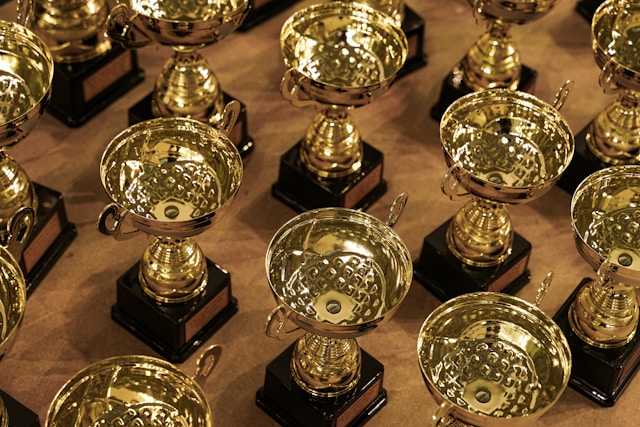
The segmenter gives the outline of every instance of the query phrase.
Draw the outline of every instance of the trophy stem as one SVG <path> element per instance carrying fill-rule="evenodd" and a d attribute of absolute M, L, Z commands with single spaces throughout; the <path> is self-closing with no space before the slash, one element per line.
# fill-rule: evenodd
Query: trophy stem
<path fill-rule="evenodd" d="M 638 306 L 634 287 L 609 279 L 598 278 L 586 284 L 577 294 L 569 309 L 568 317 L 571 328 L 581 340 L 592 346 L 600 348 L 611 348 L 620 347 L 633 340 L 638 324 Z"/>
<path fill-rule="evenodd" d="M 6 228 L 7 222 L 18 209 L 23 206 L 32 207 L 36 212 L 38 203 L 34 187 L 26 172 L 4 149 L 0 149 L 0 189 L 2 189 L 0 193 L 0 244 L 5 244 L 5 241 L 8 236 Z"/>
<path fill-rule="evenodd" d="M 447 245 L 456 258 L 469 265 L 477 267 L 488 267 L 497 265 L 504 261 L 510 254 L 514 237 L 511 220 L 505 204 L 478 197 L 474 197 L 471 201 L 464 205 L 456 214 L 450 223 L 446 236 Z"/>
<path fill-rule="evenodd" d="M 361 361 L 361 351 L 355 339 L 351 338 L 330 338 L 311 333 L 307 333 L 296 341 L 291 360 L 291 368 L 292 376 L 298 385 L 313 396 L 322 397 L 333 397 L 345 394 L 353 389 L 357 384 L 360 377 Z"/>
<path fill-rule="evenodd" d="M 145 293 L 160 302 L 173 303 L 183 302 L 193 298 L 203 291 L 207 283 L 207 270 L 206 259 L 201 249 L 192 238 L 185 238 L 181 239 L 164 237 L 155 237 L 151 244 L 146 248 L 140 264 L 139 279 L 141 286 Z"/>
<path fill-rule="evenodd" d="M 331 105 L 324 109 L 321 113 L 317 114 L 307 131 L 300 149 L 300 160 L 305 167 L 313 173 L 322 178 L 337 178 L 347 176 L 360 170 L 362 165 L 363 147 L 359 132 L 353 119 L 346 107 Z"/>
<path fill-rule="evenodd" d="M 640 160 L 640 138 L 637 131 L 640 127 L 640 93 L 629 90 L 623 90 L 616 101 L 610 104 L 592 121 L 586 140 L 587 146 L 596 157 L 610 165 L 635 164 Z"/>
<path fill-rule="evenodd" d="M 475 42 L 461 62 L 464 82 L 467 86 L 475 91 L 496 88 L 505 88 L 516 90 L 520 81 L 522 68 L 518 51 L 515 42 L 509 33 L 510 24 L 498 19 L 489 22 L 487 31 Z"/>

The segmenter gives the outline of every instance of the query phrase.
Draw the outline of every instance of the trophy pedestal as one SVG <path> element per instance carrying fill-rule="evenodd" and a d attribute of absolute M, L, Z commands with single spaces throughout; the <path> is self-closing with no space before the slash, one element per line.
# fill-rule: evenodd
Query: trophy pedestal
<path fill-rule="evenodd" d="M 572 195 L 580 183 L 588 176 L 593 173 L 608 166 L 593 154 L 586 144 L 586 138 L 590 125 L 588 125 L 575 136 L 575 146 L 573 158 L 567 168 L 558 181 L 557 185 Z"/>
<path fill-rule="evenodd" d="M 582 15 L 590 24 L 594 14 L 597 8 L 602 4 L 604 0 L 579 0 L 576 5 L 576 9 L 580 15 Z"/>
<path fill-rule="evenodd" d="M 253 150 L 254 146 L 254 141 L 248 134 L 248 130 L 246 106 L 241 102 L 241 107 L 240 114 L 234 126 L 228 134 L 229 139 L 233 142 L 240 153 L 243 157 Z M 130 126 L 137 123 L 155 118 L 151 108 L 153 93 L 149 94 L 129 109 L 128 114 L 128 125 Z M 225 93 L 223 93 L 225 105 L 236 99 Z"/>
<path fill-rule="evenodd" d="M 76 226 L 68 221 L 62 197 L 60 193 L 36 183 L 33 183 L 38 200 L 37 214 L 30 238 L 24 248 L 20 264 L 25 277 L 27 293 L 31 293 L 77 235 Z"/>
<path fill-rule="evenodd" d="M 299 142 L 281 156 L 278 180 L 272 187 L 272 195 L 293 209 L 299 212 L 325 207 L 340 207 L 356 209 L 367 209 L 386 192 L 386 183 L 383 179 L 383 153 L 363 141 L 363 157 L 361 170 L 346 177 L 330 179 L 321 178 L 308 170 L 301 162 L 299 156 L 301 142 Z"/>
<path fill-rule="evenodd" d="M 257 391 L 256 404 L 282 426 L 319 427 L 337 427 L 361 425 L 368 421 L 386 402 L 386 391 L 382 386 L 384 366 L 367 353 L 361 350 L 362 358 L 361 377 L 354 390 L 342 396 L 331 398 L 314 397 L 298 386 L 292 378 L 290 364 L 295 343 L 283 352 L 267 366 L 264 385 Z"/>
<path fill-rule="evenodd" d="M 600 349 L 584 343 L 572 330 L 568 319 L 569 309 L 578 291 L 592 279 L 586 278 L 581 281 L 579 285 L 556 313 L 553 318 L 565 334 L 570 346 L 572 357 L 572 367 L 569 385 L 574 389 L 583 394 L 602 406 L 607 407 L 613 406 L 635 374 L 640 361 L 640 335 L 636 334 L 633 340 L 622 347 L 610 349 Z"/>
<path fill-rule="evenodd" d="M 431 116 L 434 120 L 439 121 L 446 110 L 455 100 L 474 91 L 463 82 L 462 75 L 462 70 L 456 65 L 443 81 L 439 99 L 430 111 Z M 522 69 L 522 77 L 516 90 L 531 93 L 534 89 L 537 72 L 523 64 Z"/>
<path fill-rule="evenodd" d="M 252 7 L 248 14 L 241 25 L 238 29 L 240 31 L 245 31 L 272 17 L 297 2 L 299 0 L 253 0 Z"/>
<path fill-rule="evenodd" d="M 10 427 L 40 427 L 38 415 L 0 389 L 0 396 L 5 406 L 6 411 L 8 415 L 9 423 Z"/>
<path fill-rule="evenodd" d="M 111 49 L 94 59 L 78 63 L 56 63 L 53 76 L 51 100 L 47 108 L 52 115 L 70 127 L 78 127 L 100 112 L 134 86 L 144 79 L 144 73 L 139 67 L 135 51 L 114 44 Z"/>
<path fill-rule="evenodd" d="M 409 7 L 405 5 L 405 13 L 402 25 L 402 29 L 407 38 L 408 44 L 408 51 L 407 58 L 404 65 L 399 72 L 397 77 L 400 78 L 426 65 L 427 63 L 427 56 L 424 51 L 424 40 L 425 22 L 418 14 Z"/>
<path fill-rule="evenodd" d="M 207 259 L 208 271 L 208 282 L 206 288 L 197 296 L 191 300 L 180 303 L 159 303 L 144 292 L 138 281 L 139 263 L 137 263 L 117 280 L 117 301 L 112 308 L 112 318 L 168 360 L 172 362 L 183 362 L 238 311 L 236 298 L 232 297 L 230 275 Z"/>
<path fill-rule="evenodd" d="M 468 266 L 453 255 L 448 248 L 446 241 L 446 233 L 451 219 L 425 237 L 419 258 L 414 263 L 414 277 L 442 302 L 466 293 L 482 291 L 500 292 L 514 294 L 529 281 L 528 263 L 531 249 L 530 243 L 517 233 L 515 233 L 512 252 L 507 259 L 497 266 L 483 268 Z"/>

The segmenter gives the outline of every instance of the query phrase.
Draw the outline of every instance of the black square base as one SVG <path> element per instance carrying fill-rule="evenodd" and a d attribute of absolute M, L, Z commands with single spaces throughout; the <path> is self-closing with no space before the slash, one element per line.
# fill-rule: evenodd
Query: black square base
<path fill-rule="evenodd" d="M 574 333 L 570 326 L 568 317 L 569 309 L 580 289 L 593 279 L 584 278 L 554 316 L 553 320 L 557 323 L 567 338 L 572 353 L 572 368 L 569 386 L 588 397 L 602 406 L 607 407 L 613 406 L 637 371 L 640 360 L 640 335 L 636 333 L 634 339 L 623 347 L 611 349 L 602 349 L 591 346 L 585 343 Z"/>
<path fill-rule="evenodd" d="M 236 299 L 231 295 L 230 274 L 207 259 L 208 271 L 208 282 L 205 290 L 192 300 L 180 303 L 159 303 L 143 291 L 138 280 L 139 262 L 117 280 L 117 302 L 112 307 L 112 318 L 168 360 L 172 362 L 183 362 L 238 311 Z"/>
<path fill-rule="evenodd" d="M 473 92 L 473 89 L 469 88 L 463 81 L 462 76 L 462 71 L 457 64 L 443 81 L 440 96 L 437 102 L 430 111 L 431 116 L 434 120 L 439 121 L 446 110 L 454 101 L 463 96 Z M 537 72 L 523 64 L 522 69 L 522 75 L 517 90 L 532 93 L 534 89 Z"/>
<path fill-rule="evenodd" d="M 76 226 L 68 221 L 61 193 L 36 183 L 33 183 L 38 200 L 37 215 L 29 240 L 24 247 L 20 263 L 26 282 L 27 293 L 30 294 L 37 286 L 77 235 Z"/>
<path fill-rule="evenodd" d="M 597 158 L 591 151 L 586 144 L 586 140 L 590 126 L 590 123 L 575 136 L 575 147 L 573 156 L 571 162 L 558 181 L 557 185 L 572 195 L 580 183 L 589 175 L 608 166 L 605 162 Z"/>
<path fill-rule="evenodd" d="M 111 49 L 98 57 L 84 62 L 67 64 L 61 63 L 55 64 L 52 88 L 52 96 L 47 109 L 52 115 L 70 127 L 77 127 L 82 125 L 144 79 L 144 72 L 139 68 L 136 54 L 134 50 L 124 48 L 118 44 L 113 44 Z"/>
<path fill-rule="evenodd" d="M 254 141 L 248 134 L 247 113 L 245 105 L 239 101 L 241 105 L 240 114 L 234 126 L 228 134 L 229 139 L 233 142 L 240 153 L 243 157 L 253 150 L 254 146 Z M 153 92 L 151 92 L 128 110 L 128 122 L 129 126 L 147 120 L 155 118 L 151 108 Z M 236 99 L 223 92 L 224 101 L 225 105 Z"/>
<path fill-rule="evenodd" d="M 602 4 L 604 0 L 579 0 L 576 5 L 576 9 L 580 15 L 582 15 L 590 24 L 594 14 L 598 7 Z"/>
<path fill-rule="evenodd" d="M 405 13 L 402 25 L 402 29 L 407 38 L 408 44 L 408 54 L 404 65 L 398 74 L 398 79 L 410 73 L 427 65 L 428 58 L 424 50 L 424 43 L 425 21 L 414 11 L 409 7 L 405 5 Z"/>
<path fill-rule="evenodd" d="M 39 427 L 40 423 L 37 414 L 26 407 L 3 391 L 0 389 L 0 397 L 4 403 L 8 415 L 9 427 Z"/>
<path fill-rule="evenodd" d="M 359 426 L 364 424 L 380 409 L 386 404 L 386 391 L 382 386 L 384 366 L 367 353 L 361 350 L 362 358 L 361 377 L 354 390 L 345 395 L 332 398 L 321 398 L 312 396 L 297 385 L 291 376 L 290 363 L 295 343 L 283 352 L 267 366 L 264 384 L 257 392 L 256 401 L 257 405 L 282 426 L 291 427 L 332 427 Z"/>
<path fill-rule="evenodd" d="M 248 14 L 241 25 L 238 29 L 240 31 L 245 31 L 272 17 L 297 2 L 299 0 L 253 0 L 252 7 Z"/>
<path fill-rule="evenodd" d="M 453 255 L 448 248 L 446 241 L 446 234 L 451 219 L 425 237 L 419 258 L 414 263 L 414 277 L 434 295 L 443 302 L 460 295 L 472 292 L 485 291 L 499 292 L 514 294 L 528 282 L 530 277 L 528 265 L 531 249 L 530 243 L 517 233 L 515 233 L 512 252 L 507 259 L 497 266 L 484 268 L 468 266 Z"/>
<path fill-rule="evenodd" d="M 325 207 L 340 207 L 356 209 L 367 209 L 386 192 L 386 183 L 383 179 L 383 153 L 363 141 L 363 154 L 362 167 L 358 172 L 342 178 L 328 179 L 319 178 L 305 167 L 301 162 L 299 156 L 301 142 L 299 142 L 281 156 L 278 180 L 272 187 L 272 195 L 293 209 L 299 212 Z"/>

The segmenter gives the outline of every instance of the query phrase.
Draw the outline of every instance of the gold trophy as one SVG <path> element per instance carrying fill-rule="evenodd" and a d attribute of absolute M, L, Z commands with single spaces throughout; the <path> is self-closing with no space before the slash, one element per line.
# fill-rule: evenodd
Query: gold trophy
<path fill-rule="evenodd" d="M 156 79 L 154 90 L 129 110 L 129 124 L 160 117 L 184 117 L 199 120 L 221 129 L 228 129 L 229 137 L 235 144 L 241 154 L 245 155 L 253 149 L 255 143 L 248 135 L 245 106 L 223 91 L 217 77 L 200 51 L 204 47 L 215 44 L 237 29 L 250 9 L 250 0 L 229 0 L 204 3 L 192 0 L 184 2 L 141 2 L 130 0 L 119 0 L 118 4 L 110 11 L 107 22 L 107 33 L 110 38 L 128 48 L 140 48 L 153 43 L 172 47 L 174 54 L 164 64 L 161 74 Z"/>
<path fill-rule="evenodd" d="M 21 266 L 26 280 L 27 291 L 31 292 L 53 265 L 75 236 L 76 230 L 75 226 L 68 222 L 61 194 L 49 188 L 32 182 L 25 171 L 8 152 L 7 148 L 21 141 L 28 136 L 38 122 L 45 110 L 50 98 L 54 67 L 53 60 L 49 49 L 39 37 L 22 24 L 0 21 L 0 84 L 2 88 L 0 102 L 0 189 L 0 243 L 4 244 L 7 223 L 14 213 L 22 207 L 31 207 L 36 213 L 34 229 L 21 257 Z"/>
<path fill-rule="evenodd" d="M 544 195 L 557 181 L 571 160 L 574 149 L 574 140 L 570 127 L 559 111 L 568 93 L 568 82 L 558 94 L 553 106 L 528 93 L 506 89 L 491 89 L 468 94 L 455 101 L 446 111 L 440 123 L 440 136 L 446 162 L 449 168 L 442 181 L 441 190 L 453 200 L 469 196 L 469 201 L 450 219 L 425 237 L 419 258 L 415 264 L 415 277 L 439 299 L 446 300 L 464 293 L 479 291 L 498 291 L 514 293 L 529 281 L 528 264 L 531 248 L 529 242 L 513 230 L 507 205 L 527 203 Z"/>
<path fill-rule="evenodd" d="M 104 359 L 92 364 L 81 370 L 65 383 L 57 393 L 48 410 L 45 427 L 64 427 L 75 426 L 98 427 L 115 426 L 178 427 L 210 427 L 214 425 L 212 412 L 202 387 L 220 358 L 222 348 L 216 344 L 206 349 L 199 357 L 194 378 L 189 376 L 167 361 L 150 356 L 134 355 L 117 356 Z"/>
<path fill-rule="evenodd" d="M 117 301 L 112 308 L 112 318 L 170 361 L 183 361 L 200 345 L 237 312 L 237 302 L 231 292 L 230 274 L 207 258 L 193 237 L 210 228 L 230 206 L 240 185 L 243 172 L 241 157 L 232 141 L 221 131 L 197 120 L 182 118 L 158 118 L 132 125 L 114 138 L 104 151 L 100 166 L 100 174 L 103 185 L 112 202 L 105 207 L 98 218 L 98 230 L 119 240 L 131 238 L 142 232 L 152 236 L 140 260 L 117 280 Z"/>
<path fill-rule="evenodd" d="M 638 304 L 635 289 L 640 287 L 640 236 L 640 165 L 622 165 L 602 169 L 588 176 L 576 189 L 571 202 L 571 220 L 577 251 L 597 273 L 595 279 L 584 278 L 579 285 L 554 317 L 567 336 L 574 358 L 570 384 L 574 388 L 603 406 L 613 406 L 637 369 L 640 358 L 640 340 L 637 334 L 638 322 Z"/>
<path fill-rule="evenodd" d="M 526 0 L 515 2 L 496 0 L 468 0 L 477 21 L 484 19 L 487 23 L 487 29 L 476 41 L 461 60 L 452 69 L 443 82 L 439 99 L 431 110 L 431 116 L 436 120 L 440 120 L 447 107 L 458 98 L 471 92 L 497 88 L 504 88 L 532 93 L 537 74 L 535 70 L 522 64 L 517 46 L 509 31 L 512 26 L 525 24 L 539 19 L 548 14 L 558 0 Z"/>
<path fill-rule="evenodd" d="M 106 0 L 19 0 L 35 3 L 33 30 L 50 48 L 55 64 L 51 101 L 47 108 L 51 114 L 69 126 L 74 127 L 80 126 L 100 112 L 138 83 L 143 80 L 144 74 L 138 65 L 136 53 L 117 45 L 112 46 L 104 34 L 106 20 L 108 12 Z"/>
<path fill-rule="evenodd" d="M 599 83 L 605 94 L 617 94 L 617 99 L 600 112 L 591 122 L 576 135 L 576 154 L 572 163 L 565 174 L 559 182 L 559 186 L 571 193 L 590 174 L 608 166 L 627 164 L 636 164 L 640 162 L 640 58 L 636 42 L 636 34 L 640 27 L 640 2 L 631 0 L 608 0 L 600 6 L 593 17 L 591 30 L 592 44 L 596 63 L 601 68 Z"/>
<path fill-rule="evenodd" d="M 298 212 L 317 208 L 334 206 L 366 209 L 386 191 L 386 182 L 383 178 L 383 154 L 363 140 L 349 109 L 366 105 L 387 92 L 406 59 L 407 51 L 407 39 L 398 23 L 388 15 L 358 2 L 334 1 L 307 7 L 296 12 L 287 19 L 281 30 L 280 43 L 287 70 L 281 82 L 281 94 L 296 107 L 320 106 L 323 110 L 316 115 L 302 140 L 281 156 L 278 180 L 272 187 L 272 194 L 277 198 Z"/>
<path fill-rule="evenodd" d="M 532 424 L 555 404 L 566 388 L 571 371 L 572 357 L 566 338 L 552 319 L 535 305 L 511 295 L 491 292 L 476 292 L 456 297 L 440 305 L 427 317 L 420 330 L 417 349 L 419 363 L 426 386 L 439 406 L 431 426 L 464 426 L 471 427 L 522 426 Z"/>
<path fill-rule="evenodd" d="M 413 276 L 409 251 L 391 227 L 399 217 L 406 200 L 404 193 L 394 204 L 386 223 L 363 212 L 344 208 L 323 208 L 305 212 L 291 219 L 276 232 L 267 250 L 266 269 L 271 289 L 278 305 L 269 317 L 265 333 L 272 337 L 281 337 L 300 327 L 306 332 L 267 366 L 264 384 L 257 394 L 257 405 L 282 425 L 306 425 L 329 426 L 361 425 L 378 411 L 386 402 L 386 392 L 382 385 L 384 366 L 359 347 L 356 338 L 371 332 L 394 314 L 408 291 Z"/>

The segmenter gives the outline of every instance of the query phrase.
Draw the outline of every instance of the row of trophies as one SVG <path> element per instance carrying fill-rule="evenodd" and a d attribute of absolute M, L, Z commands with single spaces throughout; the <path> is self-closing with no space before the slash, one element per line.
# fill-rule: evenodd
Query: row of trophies
<path fill-rule="evenodd" d="M 532 422 L 552 407 L 568 383 L 604 406 L 613 405 L 637 368 L 640 352 L 635 287 L 640 285 L 638 261 L 640 178 L 633 116 L 638 69 L 633 40 L 640 2 L 607 0 L 593 13 L 592 38 L 603 89 L 621 91 L 620 98 L 584 131 L 584 151 L 560 112 L 571 85 L 563 86 L 551 105 L 530 94 L 536 72 L 522 66 L 507 27 L 538 19 L 550 11 L 555 1 L 515 3 L 470 0 L 475 14 L 488 20 L 488 29 L 443 82 L 441 97 L 431 113 L 439 121 L 441 142 L 448 169 L 440 188 L 451 199 L 466 197 L 470 200 L 448 221 L 426 237 L 419 258 L 413 262 L 405 245 L 393 229 L 407 198 L 399 196 L 385 222 L 363 212 L 387 190 L 382 173 L 383 154 L 362 140 L 349 109 L 366 105 L 388 91 L 394 79 L 425 64 L 421 19 L 400 1 L 383 11 L 361 2 L 329 1 L 298 9 L 284 22 L 279 39 L 286 69 L 280 93 L 295 106 L 322 106 L 303 138 L 282 157 L 273 195 L 300 213 L 275 232 L 266 255 L 267 277 L 277 305 L 267 319 L 266 334 L 281 338 L 300 328 L 305 332 L 266 368 L 264 386 L 257 391 L 256 404 L 282 425 L 329 426 L 362 424 L 386 403 L 382 364 L 359 347 L 355 338 L 371 332 L 394 314 L 403 300 L 414 277 L 444 303 L 426 318 L 418 338 L 417 355 L 426 385 L 440 406 L 435 420 L 442 426 L 456 420 L 474 426 Z M 242 158 L 255 147 L 247 132 L 246 107 L 222 89 L 199 49 L 217 42 L 242 25 L 247 16 L 270 5 L 264 1 L 253 11 L 248 0 L 228 0 L 213 4 L 121 2 L 108 12 L 102 6 L 79 1 L 78 9 L 104 11 L 107 40 L 72 29 L 50 46 L 38 35 L 58 12 L 23 7 L 16 23 L 2 22 L 0 44 L 3 110 L 0 146 L 8 147 L 27 137 L 46 108 L 57 115 L 56 78 L 105 57 L 115 57 L 99 73 L 139 81 L 141 75 L 133 49 L 153 43 L 172 46 L 175 54 L 165 64 L 152 93 L 129 110 L 129 126 L 110 141 L 100 161 L 100 177 L 111 202 L 99 213 L 98 231 L 121 241 L 143 233 L 152 237 L 139 261 L 119 278 L 111 317 L 168 360 L 131 356 L 101 361 L 76 374 L 57 394 L 47 416 L 47 426 L 89 425 L 211 425 L 210 408 L 196 379 L 206 378 L 221 354 L 218 345 L 205 350 L 196 378 L 185 376 L 170 363 L 186 360 L 238 311 L 228 272 L 206 257 L 194 238 L 212 226 L 231 205 L 243 177 Z M 59 193 L 33 183 L 3 148 L 3 186 L 2 317 L 2 355 L 20 322 L 26 298 L 77 232 L 67 219 Z M 513 294 L 529 281 L 528 261 L 532 245 L 513 230 L 507 207 L 540 198 L 557 183 L 572 192 L 571 217 L 577 250 L 597 273 L 595 279 L 584 279 L 553 318 Z M 34 416 L 3 393 L 12 426 L 35 425 Z M 103 90 L 107 82 L 92 67 L 78 96 L 85 102 Z M 53 56 L 77 54 L 84 59 L 70 65 Z M 65 118 L 72 127 L 89 118 Z M 54 28 L 74 21 L 54 19 Z M 174 392 L 168 393 L 164 381 L 171 381 Z M 68 86 L 63 93 L 79 93 Z"/>

